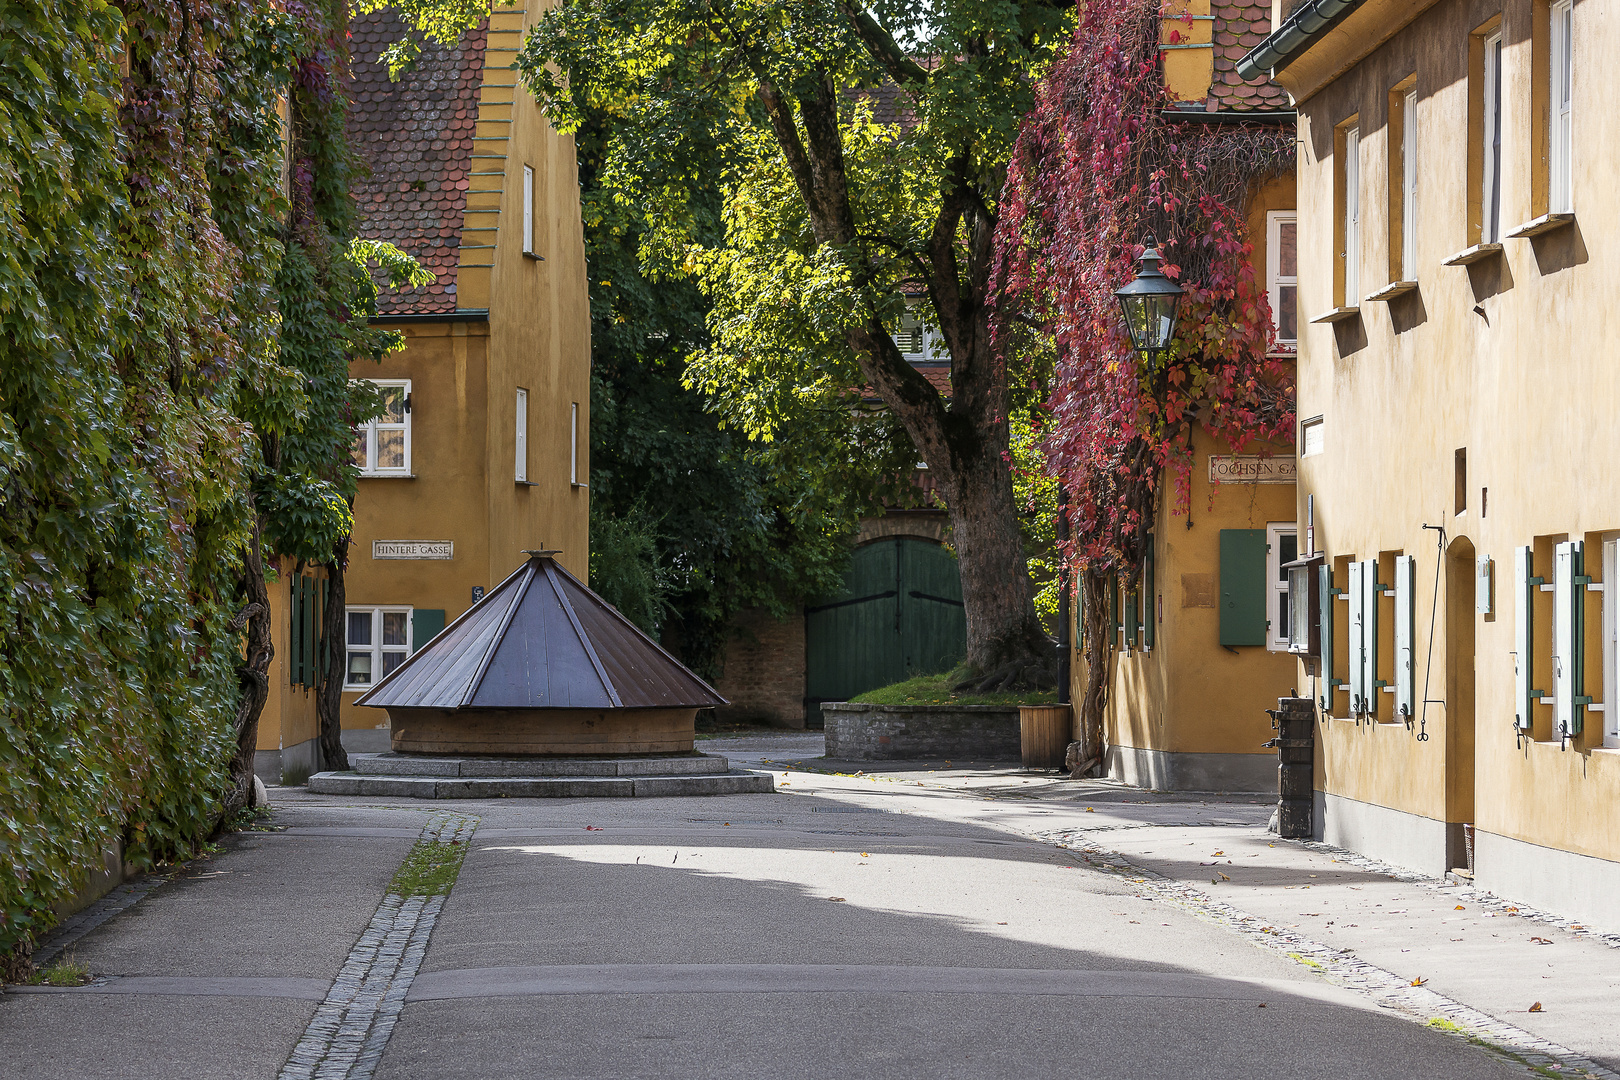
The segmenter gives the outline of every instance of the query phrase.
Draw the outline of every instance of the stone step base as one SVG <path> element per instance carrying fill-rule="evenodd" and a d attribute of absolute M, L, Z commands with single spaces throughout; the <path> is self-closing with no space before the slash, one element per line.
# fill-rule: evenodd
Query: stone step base
<path fill-rule="evenodd" d="M 584 759 L 461 758 L 457 757 L 380 753 L 348 755 L 352 768 L 359 774 L 395 777 L 492 778 L 664 777 L 700 775 L 727 775 L 730 771 L 728 759 L 718 755 L 671 757 Z"/>
<path fill-rule="evenodd" d="M 772 775 L 739 771 L 732 771 L 719 775 L 602 777 L 598 776 L 457 777 L 378 775 L 344 772 L 320 772 L 309 777 L 309 791 L 320 794 L 431 799 L 647 797 L 714 795 L 775 792 Z"/>

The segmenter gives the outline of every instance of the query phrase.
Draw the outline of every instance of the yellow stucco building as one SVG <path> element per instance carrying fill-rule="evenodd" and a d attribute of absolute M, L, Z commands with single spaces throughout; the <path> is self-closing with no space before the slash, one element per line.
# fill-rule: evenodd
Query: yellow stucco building
<path fill-rule="evenodd" d="M 358 17 L 352 24 L 353 76 L 348 132 L 352 147 L 370 169 L 356 185 L 365 236 L 399 244 L 436 276 L 428 287 L 383 293 L 379 323 L 403 331 L 408 347 L 378 362 L 356 361 L 350 377 L 375 381 L 388 404 L 383 417 L 357 430 L 353 459 L 361 472 L 346 580 L 343 730 L 347 749 L 385 750 L 389 735 L 383 711 L 352 706 L 353 700 L 525 561 L 524 549 L 560 548 L 559 561 L 583 581 L 588 575 L 589 307 L 574 142 L 554 131 L 511 67 L 524 31 L 542 11 L 537 0 L 528 9 L 496 7 L 487 23 L 450 47 L 428 47 L 412 71 L 391 83 L 377 56 L 404 31 L 388 12 Z M 259 733 L 258 772 L 297 781 L 317 768 L 316 651 L 325 575 L 283 561 L 271 586 L 276 657 Z"/>
<path fill-rule="evenodd" d="M 1242 65 L 1271 73 L 1299 102 L 1299 343 L 1300 497 L 1314 496 L 1316 544 L 1326 555 L 1314 587 L 1322 644 L 1297 677 L 1318 704 L 1317 828 L 1327 840 L 1435 874 L 1460 867 L 1490 891 L 1620 930 L 1620 704 L 1616 692 L 1616 538 L 1620 536 L 1620 378 L 1608 354 L 1620 317 L 1620 253 L 1611 219 L 1618 202 L 1610 171 L 1620 158 L 1620 130 L 1601 65 L 1620 48 L 1620 24 L 1601 0 L 1303 1 Z"/>
<path fill-rule="evenodd" d="M 1160 498 L 1140 587 L 1126 594 L 1116 584 L 1110 604 L 1109 672 L 1104 730 L 1106 773 L 1129 783 L 1158 789 L 1256 791 L 1277 789 L 1277 755 L 1261 746 L 1272 734 L 1266 712 L 1296 681 L 1288 640 L 1284 565 L 1297 549 L 1293 447 L 1249 445 L 1238 456 L 1200 430 L 1195 437 L 1189 514 L 1175 515 L 1170 494 Z M 1164 114 L 1173 124 L 1292 125 L 1295 117 L 1283 91 L 1262 75 L 1246 80 L 1235 73 L 1236 61 L 1270 29 L 1270 9 L 1259 3 L 1195 1 L 1165 13 L 1160 36 L 1164 81 L 1174 107 Z M 1278 352 L 1292 355 L 1297 335 L 1294 179 L 1286 174 L 1253 184 L 1246 210 L 1257 279 L 1265 282 L 1278 324 Z M 1087 675 L 1078 632 L 1071 664 L 1071 697 L 1083 699 Z"/>

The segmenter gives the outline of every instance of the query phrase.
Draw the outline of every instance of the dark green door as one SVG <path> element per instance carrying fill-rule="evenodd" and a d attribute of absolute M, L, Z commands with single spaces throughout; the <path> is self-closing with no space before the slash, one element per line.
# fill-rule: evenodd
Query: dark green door
<path fill-rule="evenodd" d="M 840 700 L 917 675 L 947 671 L 965 656 L 966 628 L 957 560 L 942 546 L 930 541 L 904 537 L 876 541 L 857 548 L 842 592 L 807 606 L 807 716 L 812 723 L 820 721 L 819 702 Z"/>

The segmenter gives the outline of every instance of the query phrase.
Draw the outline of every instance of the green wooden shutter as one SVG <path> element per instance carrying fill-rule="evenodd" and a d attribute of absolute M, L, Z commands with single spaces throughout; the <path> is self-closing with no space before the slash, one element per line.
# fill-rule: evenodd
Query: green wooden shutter
<path fill-rule="evenodd" d="M 1319 610 L 1319 644 L 1321 660 L 1321 682 L 1323 693 L 1319 702 L 1325 714 L 1332 715 L 1335 688 L 1341 681 L 1334 678 L 1334 643 L 1333 608 L 1336 592 L 1332 583 L 1332 566 L 1325 563 L 1318 568 Z"/>
<path fill-rule="evenodd" d="M 304 584 L 304 630 L 302 644 L 302 684 L 309 688 L 315 684 L 313 674 L 315 666 L 315 641 L 317 630 L 315 597 L 316 593 L 315 580 L 310 577 L 301 577 Z"/>
<path fill-rule="evenodd" d="M 446 609 L 418 609 L 413 610 L 412 621 L 412 652 L 421 648 L 443 629 L 446 623 Z"/>
<path fill-rule="evenodd" d="M 1150 649 L 1154 647 L 1157 615 L 1154 548 L 1150 537 L 1144 563 L 1143 578 L 1144 584 L 1143 588 L 1146 601 L 1144 612 L 1144 647 Z"/>
<path fill-rule="evenodd" d="M 1119 611 L 1118 579 L 1111 575 L 1108 580 L 1109 610 L 1109 621 L 1110 649 L 1117 648 L 1120 634 Z"/>
<path fill-rule="evenodd" d="M 1266 576 L 1266 531 L 1262 529 L 1222 529 L 1220 535 L 1220 644 L 1230 646 L 1264 646 L 1266 642 L 1267 583 Z"/>
<path fill-rule="evenodd" d="M 304 623 L 304 610 L 305 601 L 302 575 L 294 575 L 289 582 L 289 605 L 290 615 L 288 649 L 288 660 L 289 680 L 292 685 L 302 685 L 304 680 L 302 642 Z"/>
<path fill-rule="evenodd" d="M 1125 597 L 1124 609 L 1125 623 L 1125 641 L 1127 649 L 1133 649 L 1138 647 L 1138 619 L 1140 588 L 1140 583 L 1138 589 L 1128 592 Z"/>

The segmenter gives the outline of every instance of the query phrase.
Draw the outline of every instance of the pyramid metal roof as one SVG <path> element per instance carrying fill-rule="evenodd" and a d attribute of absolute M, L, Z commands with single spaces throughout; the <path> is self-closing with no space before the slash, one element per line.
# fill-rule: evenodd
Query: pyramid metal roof
<path fill-rule="evenodd" d="M 355 702 L 385 708 L 573 709 L 698 708 L 727 704 L 725 699 L 556 562 L 551 551 L 538 553 Z"/>

